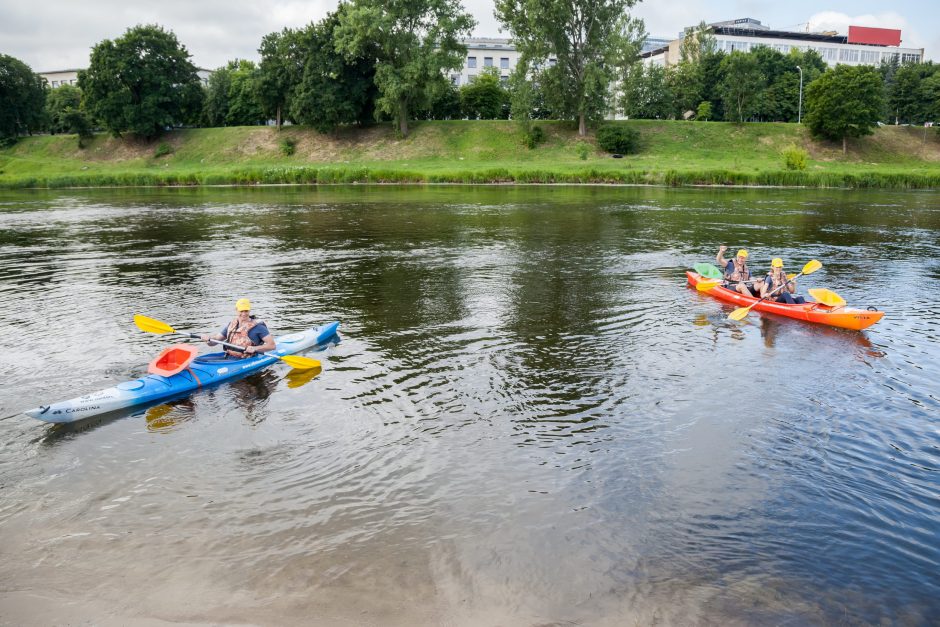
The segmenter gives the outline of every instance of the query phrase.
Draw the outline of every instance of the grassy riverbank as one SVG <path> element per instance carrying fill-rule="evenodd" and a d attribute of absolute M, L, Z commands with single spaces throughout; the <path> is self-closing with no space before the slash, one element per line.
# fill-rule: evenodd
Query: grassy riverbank
<path fill-rule="evenodd" d="M 933 129 L 883 126 L 873 136 L 850 141 L 848 154 L 842 155 L 841 144 L 813 141 L 805 127 L 793 124 L 762 124 L 700 123 L 677 121 L 631 121 L 641 134 L 641 152 L 618 160 L 598 149 L 593 136 L 578 138 L 574 125 L 558 122 L 538 123 L 547 131 L 547 141 L 532 151 L 523 147 L 517 125 L 504 121 L 414 122 L 410 136 L 399 140 L 389 124 L 363 129 L 343 129 L 327 136 L 303 127 L 285 127 L 281 132 L 265 127 L 178 130 L 150 143 L 99 135 L 79 150 L 75 136 L 41 136 L 22 139 L 13 147 L 0 150 L 0 188 L 223 184 L 399 182 L 418 183 L 626 183 L 680 185 L 712 184 L 770 185 L 830 187 L 940 188 L 940 135 Z M 809 152 L 809 163 L 804 171 L 786 171 L 781 151 L 792 144 Z M 294 154 L 284 154 L 284 140 L 294 143 Z"/>

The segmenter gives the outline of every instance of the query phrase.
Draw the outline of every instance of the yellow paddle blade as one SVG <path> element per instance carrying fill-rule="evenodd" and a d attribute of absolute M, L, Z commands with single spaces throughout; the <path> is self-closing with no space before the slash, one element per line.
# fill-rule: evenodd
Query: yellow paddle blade
<path fill-rule="evenodd" d="M 787 279 L 790 280 L 791 280 L 797 277 L 797 274 L 795 273 L 791 273 L 787 274 Z"/>
<path fill-rule="evenodd" d="M 751 307 L 750 306 L 736 309 L 729 314 L 728 318 L 732 320 L 739 321 L 746 317 L 750 311 Z"/>
<path fill-rule="evenodd" d="M 292 367 L 299 370 L 304 370 L 321 367 L 321 362 L 315 359 L 293 355 L 285 356 L 273 355 Z"/>
<path fill-rule="evenodd" d="M 708 291 L 720 285 L 723 282 L 720 280 L 715 280 L 711 281 L 705 280 L 707 281 L 701 281 L 696 284 L 696 289 L 699 291 Z"/>
<path fill-rule="evenodd" d="M 840 307 L 846 305 L 846 301 L 836 293 L 830 290 L 822 288 L 816 288 L 807 290 L 810 295 L 818 302 L 833 307 Z"/>
<path fill-rule="evenodd" d="M 176 330 L 164 322 L 138 314 L 135 314 L 134 319 L 135 324 L 143 331 L 151 333 L 160 334 L 175 333 Z"/>
<path fill-rule="evenodd" d="M 817 260 L 811 260 L 803 267 L 802 274 L 806 275 L 810 274 L 822 268 L 822 264 Z"/>

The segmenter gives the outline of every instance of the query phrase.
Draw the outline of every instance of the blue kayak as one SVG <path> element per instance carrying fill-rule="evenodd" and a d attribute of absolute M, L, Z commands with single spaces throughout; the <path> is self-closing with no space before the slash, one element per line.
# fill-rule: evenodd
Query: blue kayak
<path fill-rule="evenodd" d="M 112 387 L 72 399 L 49 405 L 42 405 L 25 413 L 34 418 L 53 423 L 69 423 L 101 414 L 171 398 L 182 396 L 199 388 L 209 386 L 256 371 L 279 361 L 270 354 L 290 355 L 327 342 L 337 335 L 339 322 L 333 322 L 319 327 L 277 338 L 275 350 L 270 353 L 246 358 L 229 357 L 224 353 L 211 353 L 195 358 L 186 368 L 171 376 L 148 374 L 140 378 L 120 383 Z"/>

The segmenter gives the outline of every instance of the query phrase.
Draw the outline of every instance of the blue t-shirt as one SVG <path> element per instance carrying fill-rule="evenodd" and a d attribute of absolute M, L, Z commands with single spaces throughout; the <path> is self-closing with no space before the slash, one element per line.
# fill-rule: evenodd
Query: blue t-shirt
<path fill-rule="evenodd" d="M 270 333 L 264 322 L 260 322 L 248 332 L 248 336 L 251 341 L 256 346 L 263 344 L 263 338 L 269 335 Z M 228 325 L 225 325 L 219 333 L 224 337 L 226 337 L 228 333 Z"/>

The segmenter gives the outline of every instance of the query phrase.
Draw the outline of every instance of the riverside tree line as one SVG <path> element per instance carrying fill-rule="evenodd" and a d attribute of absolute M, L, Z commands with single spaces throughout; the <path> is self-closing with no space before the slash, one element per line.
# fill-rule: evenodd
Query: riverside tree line
<path fill-rule="evenodd" d="M 718 50 L 705 24 L 685 33 L 679 63 L 670 67 L 643 64 L 639 57 L 645 25 L 628 14 L 636 0 L 496 0 L 496 13 L 522 56 L 505 85 L 495 68 L 486 68 L 471 84 L 455 87 L 446 74 L 463 67 L 467 50 L 459 41 L 468 37 L 476 23 L 457 0 L 416 0 L 406 3 L 387 3 L 383 0 L 349 0 L 315 24 L 268 34 L 259 44 L 260 63 L 235 59 L 212 73 L 207 86 L 202 86 L 186 49 L 173 33 L 155 25 L 135 26 L 116 39 L 102 41 L 93 46 L 88 69 L 79 73 L 78 85 L 49 89 L 25 63 L 0 54 L 0 142 L 9 143 L 25 133 L 77 133 L 80 142 L 96 128 L 150 139 L 175 126 L 237 126 L 289 121 L 329 132 L 343 125 L 367 125 L 377 120 L 394 122 L 401 136 L 407 135 L 409 119 L 515 119 L 523 125 L 529 145 L 534 145 L 532 119 L 575 120 L 582 136 L 592 124 L 615 112 L 630 118 L 795 122 L 799 116 L 799 68 L 803 69 L 803 118 L 815 135 L 837 140 L 869 134 L 879 122 L 919 124 L 940 119 L 940 65 L 884 63 L 879 67 L 841 65 L 829 70 L 817 52 L 792 50 L 788 56 L 766 47 L 728 53 Z"/>

